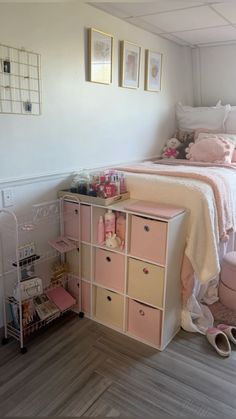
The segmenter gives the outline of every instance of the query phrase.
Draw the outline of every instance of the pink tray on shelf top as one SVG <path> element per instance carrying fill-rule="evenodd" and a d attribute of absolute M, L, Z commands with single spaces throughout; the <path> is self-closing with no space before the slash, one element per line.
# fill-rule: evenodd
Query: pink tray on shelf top
<path fill-rule="evenodd" d="M 184 212 L 186 208 L 182 208 L 166 204 L 162 204 L 154 202 L 148 201 L 141 201 L 141 200 L 133 203 L 125 207 L 126 210 L 138 213 L 141 213 L 154 216 L 156 217 L 160 217 L 166 219 L 170 219 Z"/>

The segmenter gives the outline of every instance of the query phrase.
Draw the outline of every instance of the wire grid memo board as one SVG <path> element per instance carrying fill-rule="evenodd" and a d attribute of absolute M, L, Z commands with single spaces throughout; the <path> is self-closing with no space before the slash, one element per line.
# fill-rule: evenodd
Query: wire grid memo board
<path fill-rule="evenodd" d="M 33 52 L 0 44 L 0 113 L 5 114 L 41 115 L 40 69 L 40 55 Z"/>

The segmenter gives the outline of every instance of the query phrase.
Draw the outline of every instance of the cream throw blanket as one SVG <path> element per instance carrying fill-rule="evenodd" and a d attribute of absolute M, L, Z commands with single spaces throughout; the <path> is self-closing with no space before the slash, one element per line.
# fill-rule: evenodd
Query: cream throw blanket
<path fill-rule="evenodd" d="M 128 188 L 132 198 L 166 203 L 176 205 L 187 208 L 190 210 L 187 232 L 186 247 L 185 254 L 189 259 L 196 274 L 200 282 L 204 284 L 217 276 L 220 271 L 218 248 L 220 237 L 225 237 L 229 230 L 235 230 L 236 220 L 236 169 L 232 170 L 228 167 L 209 166 L 205 167 L 196 167 L 181 165 L 172 167 L 168 164 L 163 164 L 159 165 L 152 162 L 146 162 L 136 165 L 124 167 L 119 167 L 119 169 L 130 173 L 126 173 Z"/>

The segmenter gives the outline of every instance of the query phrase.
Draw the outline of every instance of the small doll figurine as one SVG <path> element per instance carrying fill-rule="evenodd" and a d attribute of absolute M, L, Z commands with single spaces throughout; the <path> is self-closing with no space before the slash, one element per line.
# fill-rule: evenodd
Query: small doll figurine
<path fill-rule="evenodd" d="M 173 137 L 174 138 L 171 138 L 167 141 L 166 146 L 164 146 L 161 157 L 164 159 L 176 159 L 179 153 L 178 150 L 177 150 L 181 143 L 178 139 Z"/>

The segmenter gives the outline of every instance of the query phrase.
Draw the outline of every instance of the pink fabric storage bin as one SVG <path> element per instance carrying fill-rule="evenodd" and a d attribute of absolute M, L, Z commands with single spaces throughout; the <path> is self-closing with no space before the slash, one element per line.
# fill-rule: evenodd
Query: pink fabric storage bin
<path fill-rule="evenodd" d="M 123 292 L 124 290 L 125 268 L 125 259 L 123 255 L 112 252 L 105 250 L 99 249 L 95 249 L 95 266 L 94 277 L 96 282 L 108 288 Z"/>
<path fill-rule="evenodd" d="M 81 240 L 90 243 L 91 241 L 91 207 L 87 205 L 83 205 L 82 203 L 81 208 Z"/>
<path fill-rule="evenodd" d="M 63 204 L 64 216 L 64 235 L 69 238 L 76 240 L 79 240 L 79 204 L 71 202 L 66 202 L 65 200 Z"/>
<path fill-rule="evenodd" d="M 160 310 L 151 307 L 143 304 L 129 298 L 128 305 L 128 330 L 131 334 L 152 344 L 159 347 L 161 339 L 161 320 L 162 314 Z"/>
<path fill-rule="evenodd" d="M 90 314 L 90 305 L 91 307 L 90 300 L 90 296 L 91 286 L 89 283 L 82 281 L 81 282 L 81 310 L 85 313 Z"/>
<path fill-rule="evenodd" d="M 166 251 L 167 229 L 167 223 L 149 219 L 137 216 L 131 216 L 131 234 L 130 255 L 146 259 L 164 265 L 165 263 Z"/>
<path fill-rule="evenodd" d="M 66 202 L 65 200 L 64 205 L 64 234 L 65 236 L 78 241 L 80 232 L 79 219 L 80 221 L 79 212 L 79 204 L 71 202 Z M 87 242 L 91 241 L 91 206 L 80 204 L 81 216 L 81 240 Z"/>
<path fill-rule="evenodd" d="M 230 252 L 224 256 L 221 266 L 221 279 L 219 285 L 219 296 L 221 303 L 232 310 L 236 310 L 236 252 Z"/>

